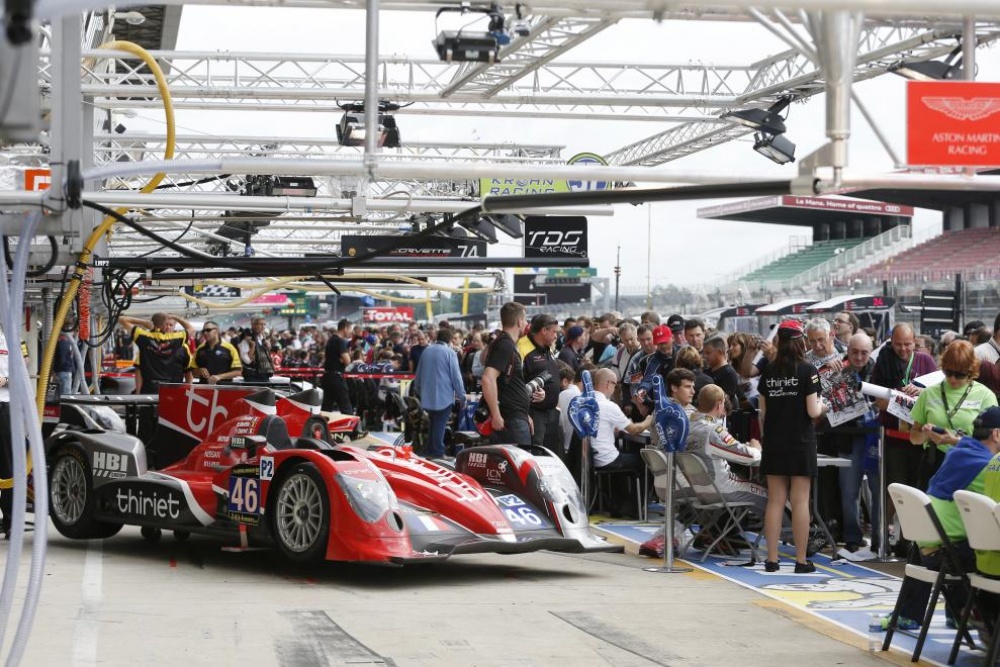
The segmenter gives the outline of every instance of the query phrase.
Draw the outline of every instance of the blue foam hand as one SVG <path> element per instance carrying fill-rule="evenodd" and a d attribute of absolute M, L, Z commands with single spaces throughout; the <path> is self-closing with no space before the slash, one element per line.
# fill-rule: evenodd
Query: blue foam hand
<path fill-rule="evenodd" d="M 568 415 L 571 424 L 579 437 L 595 437 L 598 431 L 599 413 L 598 402 L 594 391 L 592 379 L 589 371 L 584 371 L 582 376 L 583 390 L 581 395 L 572 399 L 569 404 Z"/>
<path fill-rule="evenodd" d="M 662 448 L 666 452 L 677 452 L 685 450 L 689 424 L 687 415 L 681 406 L 665 395 L 662 377 L 658 375 L 653 378 L 654 400 L 655 405 L 654 420 L 654 426 Z"/>

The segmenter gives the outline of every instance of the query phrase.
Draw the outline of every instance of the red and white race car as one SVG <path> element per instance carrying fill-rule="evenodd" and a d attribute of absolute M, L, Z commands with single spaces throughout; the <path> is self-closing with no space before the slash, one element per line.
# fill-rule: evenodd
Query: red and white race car
<path fill-rule="evenodd" d="M 142 526 L 148 538 L 170 529 L 181 539 L 191 533 L 212 534 L 238 546 L 275 545 L 287 558 L 301 562 L 329 560 L 400 564 L 440 559 L 459 553 L 517 553 L 545 549 L 574 552 L 622 550 L 592 535 L 584 502 L 567 468 L 543 447 L 528 451 L 508 445 L 468 448 L 457 457 L 454 470 L 387 445 L 335 445 L 314 437 L 291 437 L 289 433 L 316 435 L 312 428 L 318 415 L 318 393 L 309 391 L 280 398 L 272 390 L 233 386 L 167 385 L 160 390 L 158 429 L 148 445 L 131 435 L 102 428 L 89 414 L 88 401 L 101 405 L 101 397 L 85 397 L 63 406 L 60 424 L 46 441 L 52 521 L 62 535 L 80 539 L 112 537 L 125 524 Z"/>

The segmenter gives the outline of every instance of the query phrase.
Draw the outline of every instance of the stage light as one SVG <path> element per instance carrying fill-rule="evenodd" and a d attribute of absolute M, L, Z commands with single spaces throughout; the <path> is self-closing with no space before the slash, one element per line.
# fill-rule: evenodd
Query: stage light
<path fill-rule="evenodd" d="M 242 194 L 249 196 L 279 196 L 302 197 L 315 197 L 318 192 L 312 177 L 273 176 L 263 175 L 252 175 L 248 177 Z"/>
<path fill-rule="evenodd" d="M 903 62 L 896 66 L 892 67 L 889 71 L 910 80 L 919 81 L 959 80 L 964 78 L 964 73 L 960 62 L 955 64 L 939 61 L 917 61 L 915 62 Z"/>
<path fill-rule="evenodd" d="M 336 128 L 338 143 L 345 146 L 364 146 L 368 129 L 365 125 L 364 103 L 347 103 L 338 105 L 345 112 Z M 395 117 L 386 112 L 399 110 L 401 105 L 389 102 L 379 102 L 379 108 L 377 116 L 377 126 L 373 130 L 377 133 L 376 145 L 392 148 L 400 147 L 400 134 Z"/>
<path fill-rule="evenodd" d="M 132 26 L 137 26 L 143 24 L 146 20 L 145 15 L 138 11 L 131 11 L 115 12 L 113 16 L 115 20 L 120 20 Z"/>
<path fill-rule="evenodd" d="M 440 59 L 446 62 L 499 62 L 499 48 L 511 42 L 510 32 L 524 37 L 530 34 L 530 25 L 522 18 L 518 4 L 517 19 L 512 22 L 510 31 L 506 29 L 506 19 L 498 3 L 476 7 L 464 2 L 461 6 L 440 7 L 435 15 L 435 27 L 437 31 L 437 21 L 441 14 L 446 12 L 471 13 L 482 13 L 489 19 L 487 30 L 482 32 L 470 31 L 464 29 L 439 31 L 432 43 Z"/>
<path fill-rule="evenodd" d="M 766 110 L 757 108 L 732 111 L 722 114 L 721 119 L 736 123 L 752 129 L 775 135 L 783 134 L 786 130 L 784 120 L 779 114 L 792 102 L 791 96 L 785 96 Z"/>
<path fill-rule="evenodd" d="M 781 135 L 774 135 L 763 132 L 757 132 L 755 136 L 754 150 L 759 153 L 767 157 L 778 164 L 786 164 L 794 161 L 795 144 Z"/>
<path fill-rule="evenodd" d="M 462 219 L 459 224 L 465 229 L 472 233 L 472 235 L 492 244 L 496 243 L 498 240 L 495 227 L 490 221 L 483 217 L 478 217 L 470 220 L 466 219 Z"/>
<path fill-rule="evenodd" d="M 499 230 L 514 238 L 522 238 L 524 234 L 523 224 L 523 220 L 516 215 L 508 214 L 491 214 L 483 216 Z"/>

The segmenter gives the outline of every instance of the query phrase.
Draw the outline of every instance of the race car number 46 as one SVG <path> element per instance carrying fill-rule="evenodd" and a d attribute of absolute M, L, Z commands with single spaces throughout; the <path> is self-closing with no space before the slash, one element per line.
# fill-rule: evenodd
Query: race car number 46
<path fill-rule="evenodd" d="M 231 512 L 243 514 L 257 514 L 259 511 L 259 482 L 256 478 L 242 477 L 230 477 L 229 510 Z"/>

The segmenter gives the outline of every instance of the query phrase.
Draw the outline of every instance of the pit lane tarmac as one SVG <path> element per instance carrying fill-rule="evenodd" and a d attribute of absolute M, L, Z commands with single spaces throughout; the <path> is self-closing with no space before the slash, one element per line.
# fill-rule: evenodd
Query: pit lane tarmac
<path fill-rule="evenodd" d="M 105 541 L 74 542 L 51 531 L 41 602 L 23 665 L 239 665 L 297 667 L 353 665 L 440 666 L 719 665 L 744 664 L 849 665 L 885 664 L 883 659 L 868 653 L 856 636 L 829 636 L 816 631 L 808 618 L 727 581 L 697 571 L 687 574 L 653 574 L 641 570 L 650 560 L 625 554 L 568 555 L 543 552 L 513 556 L 460 556 L 443 563 L 397 568 L 332 563 L 308 568 L 288 565 L 274 551 L 223 552 L 218 542 L 196 536 L 179 543 L 168 533 L 156 545 L 144 541 L 135 527 Z M 26 553 L 15 603 L 15 624 L 28 572 Z"/>

